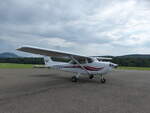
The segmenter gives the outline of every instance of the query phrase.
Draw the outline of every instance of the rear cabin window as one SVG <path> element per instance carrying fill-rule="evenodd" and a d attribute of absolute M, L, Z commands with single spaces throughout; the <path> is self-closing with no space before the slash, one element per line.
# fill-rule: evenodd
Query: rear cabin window
<path fill-rule="evenodd" d="M 89 58 L 87 59 L 82 59 L 76 60 L 81 64 L 92 63 L 93 61 L 93 60 Z M 78 64 L 76 62 L 72 60 L 70 63 L 73 64 Z"/>
<path fill-rule="evenodd" d="M 81 64 L 85 64 L 86 63 L 86 59 L 79 59 L 81 60 L 76 60 Z M 76 62 L 72 60 L 70 63 L 73 64 L 78 64 Z"/>
<path fill-rule="evenodd" d="M 78 64 L 74 61 L 71 61 L 70 64 Z"/>

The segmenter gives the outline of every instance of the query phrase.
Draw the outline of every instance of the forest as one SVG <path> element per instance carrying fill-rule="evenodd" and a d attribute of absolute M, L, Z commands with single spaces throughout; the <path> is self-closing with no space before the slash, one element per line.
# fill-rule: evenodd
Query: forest
<path fill-rule="evenodd" d="M 123 66 L 136 67 L 150 67 L 150 57 L 137 57 L 125 56 L 123 57 L 112 57 L 111 63 L 112 62 L 118 64 L 119 66 Z M 0 58 L 0 63 L 11 63 L 26 64 L 44 64 L 44 59 L 41 57 L 20 57 L 16 58 Z M 68 62 L 69 60 L 70 59 L 57 58 L 53 58 L 51 59 L 55 61 Z"/>

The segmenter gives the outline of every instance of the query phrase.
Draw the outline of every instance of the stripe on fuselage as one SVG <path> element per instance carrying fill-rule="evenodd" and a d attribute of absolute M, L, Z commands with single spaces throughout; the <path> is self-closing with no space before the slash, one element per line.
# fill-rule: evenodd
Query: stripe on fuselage
<path fill-rule="evenodd" d="M 97 67 L 87 66 L 83 66 L 86 70 L 93 71 L 99 71 L 103 69 L 105 67 Z M 64 66 L 61 68 L 81 68 L 82 70 L 82 67 L 80 66 Z"/>

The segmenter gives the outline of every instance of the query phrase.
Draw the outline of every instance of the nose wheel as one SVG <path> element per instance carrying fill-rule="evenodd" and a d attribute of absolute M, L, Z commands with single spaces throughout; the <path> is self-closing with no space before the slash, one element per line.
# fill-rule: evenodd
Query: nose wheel
<path fill-rule="evenodd" d="M 106 81 L 106 80 L 101 74 L 101 83 L 103 83 L 103 85 Z"/>

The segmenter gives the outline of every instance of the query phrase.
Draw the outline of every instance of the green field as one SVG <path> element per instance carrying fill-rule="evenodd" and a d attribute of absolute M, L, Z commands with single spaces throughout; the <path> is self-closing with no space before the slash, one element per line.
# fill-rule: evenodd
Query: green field
<path fill-rule="evenodd" d="M 125 67 L 121 66 L 116 69 L 127 70 L 143 70 L 150 71 L 150 67 Z"/>
<path fill-rule="evenodd" d="M 8 63 L 0 63 L 0 68 L 4 69 L 5 68 L 32 68 L 35 66 L 32 64 L 22 64 Z M 123 70 L 146 70 L 150 71 L 150 67 L 125 67 L 121 66 L 116 69 Z"/>
<path fill-rule="evenodd" d="M 31 64 L 22 64 L 8 63 L 0 63 L 0 68 L 4 69 L 5 68 L 32 68 L 34 66 Z"/>

